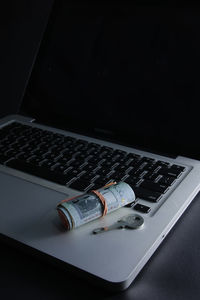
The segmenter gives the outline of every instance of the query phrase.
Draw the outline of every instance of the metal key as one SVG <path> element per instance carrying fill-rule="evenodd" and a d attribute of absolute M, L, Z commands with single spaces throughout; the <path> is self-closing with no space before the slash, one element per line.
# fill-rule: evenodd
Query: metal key
<path fill-rule="evenodd" d="M 121 229 L 125 228 L 132 229 L 136 229 L 142 226 L 144 222 L 144 219 L 139 215 L 135 214 L 131 214 L 122 218 L 122 219 L 110 226 L 97 228 L 98 229 L 93 230 L 93 234 L 97 234 L 108 231 L 116 229 Z"/>

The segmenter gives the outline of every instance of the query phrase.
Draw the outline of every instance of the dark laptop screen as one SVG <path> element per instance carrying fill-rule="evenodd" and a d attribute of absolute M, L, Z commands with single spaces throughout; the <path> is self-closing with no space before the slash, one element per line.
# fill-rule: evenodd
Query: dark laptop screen
<path fill-rule="evenodd" d="M 200 10 L 193 6 L 171 7 L 147 1 L 107 1 L 103 4 L 95 1 L 58 1 L 54 6 L 50 19 L 30 80 L 22 106 L 23 112 L 35 117 L 39 122 L 44 122 L 52 125 L 109 139 L 139 147 L 170 154 L 179 154 L 196 157 L 200 157 L 200 143 L 198 135 L 199 128 L 198 119 L 199 115 L 198 106 L 200 99 L 199 79 L 200 53 L 199 31 L 200 27 Z"/>

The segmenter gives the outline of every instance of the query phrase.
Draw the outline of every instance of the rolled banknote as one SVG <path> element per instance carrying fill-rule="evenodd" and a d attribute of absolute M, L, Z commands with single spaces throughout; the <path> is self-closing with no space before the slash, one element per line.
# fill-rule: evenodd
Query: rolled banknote
<path fill-rule="evenodd" d="M 132 189 L 127 183 L 123 182 L 117 183 L 111 183 L 97 190 L 93 190 L 84 194 L 75 197 L 70 199 L 66 199 L 57 205 L 57 210 L 60 217 L 65 227 L 69 230 L 80 226 L 100 217 L 132 202 L 135 200 L 135 195 Z"/>

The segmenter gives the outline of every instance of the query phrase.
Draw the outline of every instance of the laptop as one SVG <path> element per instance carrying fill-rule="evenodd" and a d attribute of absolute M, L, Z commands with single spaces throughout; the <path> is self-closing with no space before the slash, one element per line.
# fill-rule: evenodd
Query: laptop
<path fill-rule="evenodd" d="M 135 3 L 118 2 L 110 4 L 94 3 L 89 4 L 81 1 L 55 1 L 33 65 L 17 115 L 8 115 L 0 120 L 0 177 L 1 193 L 0 228 L 1 238 L 33 254 L 48 260 L 60 267 L 103 287 L 116 291 L 126 289 L 131 284 L 171 229 L 200 190 L 200 145 L 197 132 L 197 106 L 198 92 L 195 88 L 195 70 L 199 60 L 192 47 L 196 44 L 195 35 L 190 36 L 191 23 L 183 26 L 184 20 L 176 10 L 168 10 L 160 6 Z M 58 202 L 100 187 L 112 181 L 124 181 L 130 185 L 136 196 L 136 202 L 72 230 L 68 231 L 62 225 L 56 209 Z M 137 229 L 116 229 L 96 235 L 92 233 L 96 228 L 110 226 L 129 214 L 136 213 L 144 219 L 144 227 Z M 180 51 L 185 44 L 186 56 Z M 188 72 L 193 64 L 193 72 Z M 177 24 L 176 17 L 180 17 Z"/>

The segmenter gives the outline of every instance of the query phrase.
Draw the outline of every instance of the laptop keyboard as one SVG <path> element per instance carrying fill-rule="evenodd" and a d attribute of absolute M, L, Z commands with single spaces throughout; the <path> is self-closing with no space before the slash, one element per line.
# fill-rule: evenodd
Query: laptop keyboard
<path fill-rule="evenodd" d="M 136 197 L 152 202 L 158 202 L 161 198 L 174 184 L 184 171 L 185 167 L 175 164 L 171 164 L 165 161 L 159 161 L 151 158 L 109 147 L 68 136 L 41 129 L 15 122 L 14 122 L 0 129 L 0 163 L 7 166 L 27 173 L 83 192 L 91 189 L 95 189 L 100 187 L 111 181 L 124 181 L 130 185 L 134 190 Z M 138 203 L 134 208 L 145 213 L 149 213 L 149 207 Z"/>

